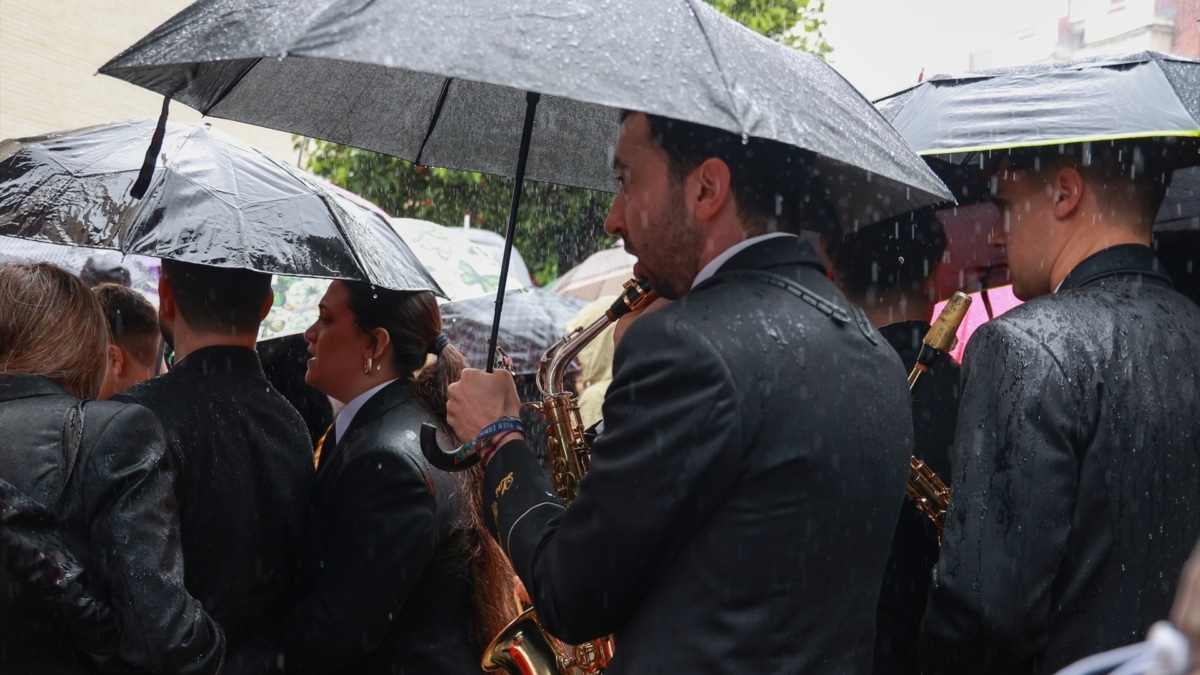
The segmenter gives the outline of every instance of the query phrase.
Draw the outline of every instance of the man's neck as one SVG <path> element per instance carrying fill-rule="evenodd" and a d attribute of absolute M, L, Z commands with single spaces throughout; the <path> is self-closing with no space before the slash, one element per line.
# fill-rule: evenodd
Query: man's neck
<path fill-rule="evenodd" d="M 178 332 L 174 337 L 175 360 L 179 361 L 185 358 L 190 354 L 205 348 L 218 346 L 254 348 L 258 337 L 254 334 L 244 334 L 198 333 L 187 330 Z"/>
<path fill-rule="evenodd" d="M 1057 289 L 1072 270 L 1089 257 L 1106 249 L 1125 244 L 1137 244 L 1150 247 L 1150 238 L 1148 234 L 1142 235 L 1127 228 L 1103 226 L 1091 232 L 1088 237 L 1070 241 L 1056 259 L 1051 270 L 1050 284 L 1051 289 Z"/>

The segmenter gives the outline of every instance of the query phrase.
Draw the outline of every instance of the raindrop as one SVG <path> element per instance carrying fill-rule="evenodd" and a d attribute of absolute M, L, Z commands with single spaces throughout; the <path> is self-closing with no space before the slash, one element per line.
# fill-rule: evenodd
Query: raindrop
<path fill-rule="evenodd" d="M 743 132 L 741 136 L 741 140 L 743 145 L 748 145 L 749 141 L 749 137 L 747 133 Z"/>

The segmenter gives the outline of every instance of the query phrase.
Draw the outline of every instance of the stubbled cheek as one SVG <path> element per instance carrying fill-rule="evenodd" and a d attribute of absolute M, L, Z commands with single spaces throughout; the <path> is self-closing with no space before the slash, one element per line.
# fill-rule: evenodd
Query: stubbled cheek
<path fill-rule="evenodd" d="M 648 213 L 644 211 L 640 212 L 639 224 L 644 228 L 649 228 L 649 220 Z"/>

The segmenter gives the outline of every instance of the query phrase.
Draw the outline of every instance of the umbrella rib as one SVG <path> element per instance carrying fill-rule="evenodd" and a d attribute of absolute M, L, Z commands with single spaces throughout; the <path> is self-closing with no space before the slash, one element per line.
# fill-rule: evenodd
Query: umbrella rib
<path fill-rule="evenodd" d="M 453 78 L 445 78 L 432 116 L 420 146 L 413 162 L 420 166 L 424 150 L 440 118 L 441 113 L 448 94 L 448 89 Z"/>
<path fill-rule="evenodd" d="M 221 91 L 201 112 L 203 116 L 209 116 L 210 111 L 222 102 L 240 83 L 258 63 L 262 61 L 262 57 L 257 57 L 250 60 L 250 63 L 234 78 Z M 173 98 L 175 93 L 170 93 L 167 98 Z"/>
<path fill-rule="evenodd" d="M 738 112 L 732 92 L 732 88 L 720 63 L 712 42 L 705 25 L 700 16 L 700 10 L 696 5 L 696 0 L 684 0 L 688 7 L 699 28 L 720 75 L 725 92 L 729 100 L 729 109 L 744 133 L 746 132 L 743 122 Z"/>

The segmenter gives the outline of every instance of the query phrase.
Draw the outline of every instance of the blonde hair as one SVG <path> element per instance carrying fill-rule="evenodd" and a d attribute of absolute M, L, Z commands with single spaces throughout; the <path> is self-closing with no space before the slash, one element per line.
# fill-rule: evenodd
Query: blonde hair
<path fill-rule="evenodd" d="M 77 398 L 94 398 L 98 396 L 105 376 L 107 352 L 110 336 L 105 316 L 98 299 L 79 277 L 49 263 L 9 264 L 0 267 L 0 374 L 40 375 L 52 379 Z"/>

